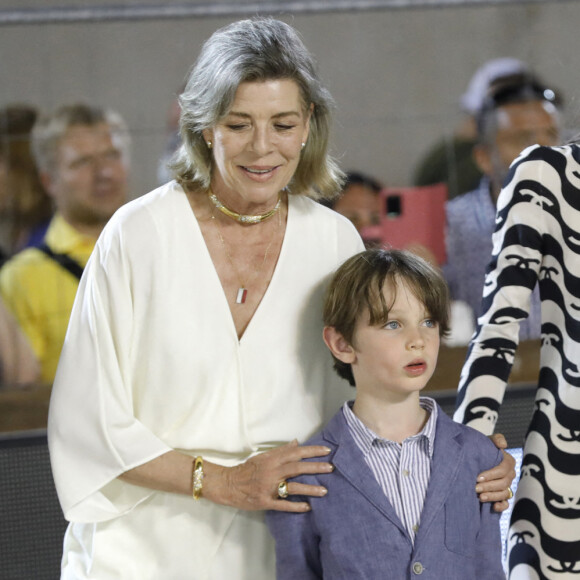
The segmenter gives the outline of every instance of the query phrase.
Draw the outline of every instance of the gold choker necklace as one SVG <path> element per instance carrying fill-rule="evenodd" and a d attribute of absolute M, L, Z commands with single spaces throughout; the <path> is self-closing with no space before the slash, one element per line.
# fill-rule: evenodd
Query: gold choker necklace
<path fill-rule="evenodd" d="M 220 226 L 216 217 L 216 211 L 212 208 L 211 220 L 215 223 L 217 235 L 223 248 L 228 261 L 238 280 L 238 287 L 235 302 L 237 304 L 245 304 L 248 294 L 248 285 L 258 276 L 265 266 L 269 253 L 270 249 L 276 238 L 277 232 L 281 225 L 281 215 L 278 213 L 278 223 L 274 227 L 274 231 L 266 249 L 260 267 L 255 270 L 252 278 L 245 283 L 240 277 L 239 272 L 223 237 Z"/>
<path fill-rule="evenodd" d="M 231 210 L 222 204 L 212 191 L 210 189 L 207 195 L 216 208 L 229 217 L 243 224 L 254 224 L 259 223 L 273 216 L 279 209 L 281 204 L 282 198 L 281 194 L 279 194 L 277 203 L 273 209 L 263 214 L 257 215 L 248 215 L 240 214 Z"/>

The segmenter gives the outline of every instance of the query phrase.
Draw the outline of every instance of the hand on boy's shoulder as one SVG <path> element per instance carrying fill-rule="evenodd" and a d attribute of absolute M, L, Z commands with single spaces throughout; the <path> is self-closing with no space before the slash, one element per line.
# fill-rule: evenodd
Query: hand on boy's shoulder
<path fill-rule="evenodd" d="M 320 434 L 316 434 L 311 438 L 300 445 L 301 447 L 316 446 L 322 446 L 330 449 L 330 453 L 321 457 L 311 457 L 305 458 L 301 461 L 308 462 L 331 462 L 336 452 L 336 447 L 330 442 Z M 319 474 L 312 474 L 315 475 L 321 475 Z"/>

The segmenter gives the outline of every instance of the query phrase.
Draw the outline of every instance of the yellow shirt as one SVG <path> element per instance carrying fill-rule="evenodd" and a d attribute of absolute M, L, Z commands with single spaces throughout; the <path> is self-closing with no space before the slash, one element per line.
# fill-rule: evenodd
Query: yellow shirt
<path fill-rule="evenodd" d="M 0 292 L 7 306 L 14 314 L 30 342 L 41 365 L 41 378 L 43 383 L 52 384 L 63 344 L 73 303 L 79 283 L 78 279 L 39 249 L 29 248 L 19 253 L 6 263 L 0 271 Z M 97 240 L 79 233 L 58 214 L 51 221 L 45 239 L 46 244 L 56 253 L 67 254 L 84 268 Z"/>

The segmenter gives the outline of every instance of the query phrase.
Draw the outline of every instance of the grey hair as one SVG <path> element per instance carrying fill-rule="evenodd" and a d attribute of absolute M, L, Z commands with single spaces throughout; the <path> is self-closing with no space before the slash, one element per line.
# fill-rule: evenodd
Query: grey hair
<path fill-rule="evenodd" d="M 182 144 L 170 165 L 174 177 L 186 187 L 209 189 L 213 164 L 212 156 L 202 135 L 202 131 L 213 127 L 228 114 L 240 83 L 284 79 L 293 80 L 299 86 L 305 112 L 313 105 L 309 136 L 296 171 L 287 189 L 291 193 L 308 195 L 316 199 L 332 198 L 340 188 L 344 175 L 336 163 L 328 154 L 328 144 L 332 111 L 334 102 L 328 90 L 324 88 L 317 74 L 314 60 L 297 33 L 291 26 L 275 19 L 259 17 L 236 22 L 218 30 L 206 41 L 197 61 L 191 71 L 185 89 L 179 99 L 181 107 L 180 128 Z"/>
<path fill-rule="evenodd" d="M 57 161 L 58 148 L 61 140 L 65 135 L 69 128 L 76 126 L 87 126 L 92 127 L 104 123 L 109 126 L 113 143 L 121 153 L 123 161 L 127 166 L 129 162 L 131 140 L 127 125 L 119 113 L 110 109 L 103 109 L 83 104 L 74 104 L 60 107 L 54 113 L 42 116 L 35 124 L 32 131 L 32 149 L 35 160 L 40 171 L 46 173 L 53 173 L 56 167 Z"/>

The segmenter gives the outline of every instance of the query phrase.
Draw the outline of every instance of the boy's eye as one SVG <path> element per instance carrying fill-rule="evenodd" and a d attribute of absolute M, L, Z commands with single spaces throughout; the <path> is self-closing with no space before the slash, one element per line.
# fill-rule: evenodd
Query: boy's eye
<path fill-rule="evenodd" d="M 399 328 L 400 325 L 398 321 L 389 321 L 385 324 L 385 328 L 394 330 Z"/>
<path fill-rule="evenodd" d="M 429 328 L 437 328 L 438 326 L 438 322 L 433 319 L 426 319 L 424 322 L 425 326 L 426 326 Z"/>

